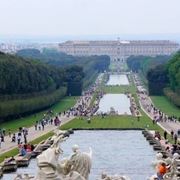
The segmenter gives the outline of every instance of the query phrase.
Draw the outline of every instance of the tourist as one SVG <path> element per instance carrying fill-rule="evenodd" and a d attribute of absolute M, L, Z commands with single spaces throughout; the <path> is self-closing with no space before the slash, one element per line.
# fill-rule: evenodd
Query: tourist
<path fill-rule="evenodd" d="M 4 142 L 4 135 L 2 133 L 1 138 L 1 142 Z"/>
<path fill-rule="evenodd" d="M 11 142 L 16 142 L 16 136 L 17 135 L 13 134 Z"/>
<path fill-rule="evenodd" d="M 27 144 L 26 151 L 27 152 L 31 152 L 32 150 L 32 148 L 30 144 Z"/>
<path fill-rule="evenodd" d="M 172 140 L 174 136 L 174 131 L 172 129 L 171 131 L 171 136 Z"/>
<path fill-rule="evenodd" d="M 178 136 L 180 136 L 180 130 L 179 128 L 177 132 Z"/>
<path fill-rule="evenodd" d="M 44 121 L 43 119 L 41 122 L 42 130 L 44 130 L 44 125 L 45 127 Z"/>
<path fill-rule="evenodd" d="M 27 136 L 28 135 L 24 134 L 24 143 L 27 144 Z"/>
<path fill-rule="evenodd" d="M 164 138 L 166 141 L 167 137 L 167 131 L 164 131 Z"/>
<path fill-rule="evenodd" d="M 2 133 L 4 137 L 6 135 L 6 131 L 3 127 Z"/>
<path fill-rule="evenodd" d="M 157 176 L 158 180 L 163 180 L 163 177 L 166 172 L 167 172 L 167 168 L 165 163 L 164 162 L 160 162 L 157 166 L 156 169 L 157 167 Z"/>
<path fill-rule="evenodd" d="M 18 135 L 17 140 L 18 146 L 21 142 L 21 136 L 19 136 Z"/>
<path fill-rule="evenodd" d="M 53 118 L 51 118 L 50 123 L 52 126 L 53 122 Z"/>
<path fill-rule="evenodd" d="M 21 139 L 22 133 L 21 132 L 22 130 L 18 132 L 18 137 L 20 137 Z"/>
<path fill-rule="evenodd" d="M 178 137 L 176 133 L 174 136 L 174 144 L 177 144 L 177 141 Z"/>
<path fill-rule="evenodd" d="M 35 127 L 35 131 L 37 131 L 37 128 L 38 124 L 37 123 L 33 126 Z"/>
<path fill-rule="evenodd" d="M 22 146 L 20 149 L 20 156 L 25 156 L 27 152 L 26 151 L 24 147 Z"/>

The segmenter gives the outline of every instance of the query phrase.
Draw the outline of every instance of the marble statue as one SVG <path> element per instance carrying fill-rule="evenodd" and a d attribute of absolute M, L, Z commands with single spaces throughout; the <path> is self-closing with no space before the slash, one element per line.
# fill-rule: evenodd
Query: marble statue
<path fill-rule="evenodd" d="M 60 179 L 60 178 L 57 171 L 58 161 L 60 154 L 62 154 L 63 151 L 62 150 L 59 146 L 59 143 L 65 140 L 65 139 L 62 133 L 61 135 L 54 138 L 54 143 L 51 145 L 52 146 L 40 154 L 37 158 L 37 164 L 39 168 L 38 173 L 36 177 L 37 180 L 41 180 L 52 179 Z"/>
<path fill-rule="evenodd" d="M 64 152 L 63 151 L 60 147 L 60 143 L 67 139 L 64 135 L 65 132 L 60 131 L 62 132 L 57 133 L 53 138 L 54 143 L 50 147 L 37 157 L 38 173 L 35 179 L 36 180 L 88 180 L 89 173 L 90 173 L 91 166 L 92 160 L 91 162 L 92 156 L 92 152 L 91 148 L 89 153 L 83 152 L 81 152 L 78 146 L 74 145 L 72 149 L 74 153 L 69 157 L 71 158 L 66 158 L 60 161 L 59 160 L 60 155 Z"/>
<path fill-rule="evenodd" d="M 112 175 L 110 176 L 105 173 L 102 173 L 101 178 L 100 180 L 130 180 L 130 178 L 125 176 L 116 175 Z"/>
<path fill-rule="evenodd" d="M 178 170 L 178 165 L 180 165 L 180 161 L 179 157 L 180 159 L 180 155 L 176 153 L 173 155 L 173 157 L 171 161 L 170 167 L 170 171 L 163 176 L 164 180 L 178 180 L 178 176 L 176 175 L 180 174 Z"/>
<path fill-rule="evenodd" d="M 64 175 L 72 174 L 72 172 L 74 172 L 79 173 L 79 174 L 81 177 L 82 178 L 77 180 L 88 180 L 89 175 L 90 173 L 92 162 L 92 152 L 91 147 L 89 153 L 83 152 L 81 152 L 77 144 L 72 147 L 73 153 L 70 158 L 64 160 L 63 159 L 64 163 L 62 161 L 59 165 L 59 172 L 66 174 Z"/>
<path fill-rule="evenodd" d="M 156 167 L 160 162 L 164 162 L 163 155 L 162 153 L 158 153 L 156 154 L 156 158 L 152 163 L 153 167 L 156 168 Z"/>
<path fill-rule="evenodd" d="M 17 174 L 15 178 L 13 179 L 16 180 L 32 180 L 34 177 L 35 176 L 31 176 L 28 174 L 21 175 L 23 174 Z"/>
<path fill-rule="evenodd" d="M 178 180 L 178 176 L 177 176 L 179 173 L 178 168 L 177 170 L 178 166 L 179 164 L 180 166 L 180 155 L 176 153 L 174 154 L 172 158 L 169 158 L 163 159 L 161 154 L 159 152 L 156 157 L 157 157 L 157 161 L 156 159 L 154 166 L 155 164 L 157 165 L 161 162 L 163 161 L 167 166 L 168 164 L 169 170 L 170 171 L 166 173 L 163 177 L 164 180 Z M 154 175 L 150 177 L 149 180 L 154 180 L 158 178 L 156 177 L 158 176 Z"/>

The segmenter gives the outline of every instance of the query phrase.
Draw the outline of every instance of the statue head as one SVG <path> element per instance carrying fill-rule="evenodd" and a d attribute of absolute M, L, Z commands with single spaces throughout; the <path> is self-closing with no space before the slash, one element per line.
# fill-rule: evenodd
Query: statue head
<path fill-rule="evenodd" d="M 174 160 L 175 159 L 179 158 L 179 154 L 178 153 L 174 153 L 173 156 Z"/>
<path fill-rule="evenodd" d="M 76 143 L 74 146 L 73 144 L 72 150 L 75 154 L 76 153 L 79 151 L 79 147 Z"/>
<path fill-rule="evenodd" d="M 163 158 L 163 154 L 161 153 L 157 153 L 156 156 L 157 159 L 159 160 Z"/>

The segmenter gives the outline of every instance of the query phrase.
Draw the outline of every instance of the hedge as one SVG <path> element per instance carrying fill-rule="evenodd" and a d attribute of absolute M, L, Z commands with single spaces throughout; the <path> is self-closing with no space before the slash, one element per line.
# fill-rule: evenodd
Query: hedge
<path fill-rule="evenodd" d="M 67 88 L 65 87 L 60 87 L 60 88 L 56 90 L 50 94 L 42 95 L 44 96 L 32 97 L 27 99 L 23 99 L 11 100 L 4 102 L 0 102 L 0 120 L 2 123 L 3 119 L 14 118 L 21 116 L 19 115 L 24 115 L 39 111 L 40 110 L 44 109 L 51 106 L 61 99 L 63 97 L 66 95 Z"/>

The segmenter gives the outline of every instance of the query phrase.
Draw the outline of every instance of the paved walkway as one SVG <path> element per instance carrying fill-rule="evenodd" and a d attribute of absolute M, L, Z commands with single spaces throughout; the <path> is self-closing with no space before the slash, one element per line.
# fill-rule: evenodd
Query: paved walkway
<path fill-rule="evenodd" d="M 28 142 L 34 140 L 39 137 L 48 133 L 49 132 L 59 128 L 59 126 L 50 125 L 50 124 L 45 126 L 44 130 L 35 130 L 35 126 L 28 128 L 28 134 L 27 138 Z M 8 136 L 5 136 L 5 142 L 2 142 L 0 150 L 0 154 L 4 153 L 8 151 L 17 147 L 17 142 L 14 143 L 12 142 L 11 141 L 12 138 Z M 60 118 L 61 122 L 61 126 L 62 125 L 72 120 L 73 118 L 74 120 L 74 116 L 67 117 L 65 116 L 61 116 Z"/>
<path fill-rule="evenodd" d="M 142 93 L 138 93 L 138 96 L 141 108 L 153 121 L 156 114 L 155 115 L 152 107 L 151 109 L 151 105 L 155 106 L 154 105 L 150 97 L 146 94 Z M 165 130 L 170 134 L 170 133 L 173 129 L 174 133 L 177 133 L 178 129 L 180 129 L 180 122 L 176 122 L 168 120 L 166 121 L 158 121 L 158 123 L 157 123 L 161 128 Z M 134 83 L 139 86 L 137 86 L 138 90 L 142 90 L 144 89 L 141 84 L 139 79 L 136 75 L 136 81 L 133 75 Z M 138 83 L 137 81 L 138 78 Z"/>

